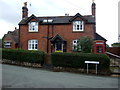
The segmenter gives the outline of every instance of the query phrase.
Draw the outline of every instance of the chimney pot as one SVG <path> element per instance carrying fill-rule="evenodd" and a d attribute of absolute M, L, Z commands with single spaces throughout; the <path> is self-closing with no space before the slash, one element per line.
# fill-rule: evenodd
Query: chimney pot
<path fill-rule="evenodd" d="M 65 16 L 69 16 L 69 14 L 67 13 L 65 13 Z"/>
<path fill-rule="evenodd" d="M 28 18 L 28 13 L 27 2 L 24 2 L 24 6 L 22 8 L 22 19 L 26 18 L 27 16 Z"/>
<path fill-rule="evenodd" d="M 93 1 L 91 8 L 92 10 L 92 14 L 95 18 L 96 14 L 96 3 L 95 5 L 94 0 Z"/>

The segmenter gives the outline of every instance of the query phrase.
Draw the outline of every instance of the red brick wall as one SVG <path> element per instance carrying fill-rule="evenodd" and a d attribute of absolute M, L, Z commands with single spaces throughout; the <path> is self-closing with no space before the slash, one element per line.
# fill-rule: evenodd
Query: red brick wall
<path fill-rule="evenodd" d="M 15 43 L 10 37 L 5 37 L 3 41 L 11 41 L 11 48 L 9 49 L 15 49 L 16 48 Z"/>
<path fill-rule="evenodd" d="M 108 47 L 107 46 L 106 51 L 120 56 L 120 47 Z"/>
<path fill-rule="evenodd" d="M 93 38 L 93 33 L 92 24 L 85 24 L 84 27 L 84 31 L 82 32 L 73 32 L 73 27 L 72 22 L 71 24 L 55 25 L 51 26 L 53 25 L 49 25 L 49 38 L 50 36 L 51 38 L 53 33 L 53 38 L 56 34 L 59 34 L 63 39 L 67 41 L 67 52 L 72 52 L 72 41 L 76 39 L 80 39 L 79 38 L 84 36 L 88 36 Z M 28 40 L 35 39 L 39 40 L 38 41 L 38 50 L 45 51 L 46 53 L 47 43 L 46 45 L 47 39 L 42 37 L 46 37 L 47 35 L 48 25 L 39 25 L 39 27 L 38 32 L 28 32 L 28 26 L 26 25 L 20 25 L 20 48 L 24 49 L 28 49 Z M 51 44 L 49 40 L 49 53 L 51 50 Z M 54 31 L 55 32 L 52 32 L 52 27 Z"/>

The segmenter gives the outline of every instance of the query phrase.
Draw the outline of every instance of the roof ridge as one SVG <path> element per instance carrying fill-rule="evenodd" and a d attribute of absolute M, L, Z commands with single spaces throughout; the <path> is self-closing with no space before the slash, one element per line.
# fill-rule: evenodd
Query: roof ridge
<path fill-rule="evenodd" d="M 49 17 L 47 18 L 52 17 L 52 18 L 55 17 L 74 17 L 72 16 L 38 16 L 38 18 L 45 18 Z"/>

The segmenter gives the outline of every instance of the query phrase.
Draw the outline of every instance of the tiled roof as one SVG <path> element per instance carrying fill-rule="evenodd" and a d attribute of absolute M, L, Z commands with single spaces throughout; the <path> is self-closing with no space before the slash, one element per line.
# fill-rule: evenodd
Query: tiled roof
<path fill-rule="evenodd" d="M 87 24 L 88 23 L 95 23 L 95 20 L 93 16 L 91 15 L 89 15 L 83 16 L 78 13 L 74 16 L 53 16 L 39 17 L 34 16 L 36 15 L 31 15 L 31 16 L 21 20 L 19 24 L 27 24 L 30 19 L 35 18 L 37 19 L 40 24 L 46 24 L 42 22 L 44 21 L 42 20 L 48 19 L 52 19 L 53 20 L 52 24 L 67 24 L 71 23 L 71 19 L 73 19 L 77 17 L 78 16 L 85 20 Z"/>
<path fill-rule="evenodd" d="M 95 40 L 102 40 L 106 42 L 107 40 L 103 37 L 97 33 L 95 33 Z"/>
<path fill-rule="evenodd" d="M 57 39 L 62 40 L 60 41 L 65 42 L 65 40 L 58 34 L 52 38 L 51 41 L 52 42 L 53 42 Z"/>
<path fill-rule="evenodd" d="M 12 31 L 8 31 L 8 33 L 4 35 L 3 39 L 4 38 L 7 37 L 11 37 L 11 38 L 15 43 L 19 43 L 18 39 L 19 41 L 19 29 L 15 29 L 12 33 Z"/>

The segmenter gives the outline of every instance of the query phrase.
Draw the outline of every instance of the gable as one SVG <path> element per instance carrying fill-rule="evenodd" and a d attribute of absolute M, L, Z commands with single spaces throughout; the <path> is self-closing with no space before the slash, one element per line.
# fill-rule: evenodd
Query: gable
<path fill-rule="evenodd" d="M 19 29 L 15 29 L 13 32 L 9 31 L 8 32 L 8 33 L 3 36 L 3 40 L 6 41 L 11 41 L 15 43 L 19 43 L 19 39 L 18 32 L 19 34 Z"/>
<path fill-rule="evenodd" d="M 26 20 L 26 24 L 27 23 L 31 21 L 38 21 L 38 18 L 33 14 Z"/>
<path fill-rule="evenodd" d="M 81 20 L 86 21 L 86 19 L 80 14 L 78 13 L 70 19 L 70 22 L 77 20 Z"/>
<path fill-rule="evenodd" d="M 21 20 L 19 24 L 19 25 L 22 24 L 26 24 L 30 22 L 31 21 L 39 21 L 39 20 L 33 13 L 31 16 Z"/>
<path fill-rule="evenodd" d="M 15 43 L 13 39 L 12 39 L 10 35 L 5 35 L 3 39 L 4 42 L 9 41 L 10 42 L 14 42 Z"/>
<path fill-rule="evenodd" d="M 54 42 L 60 41 L 63 42 L 65 41 L 58 33 L 56 36 L 51 39 L 52 44 Z"/>
<path fill-rule="evenodd" d="M 95 39 L 93 40 L 102 40 L 106 42 L 107 40 L 103 37 L 97 33 L 95 33 Z"/>

